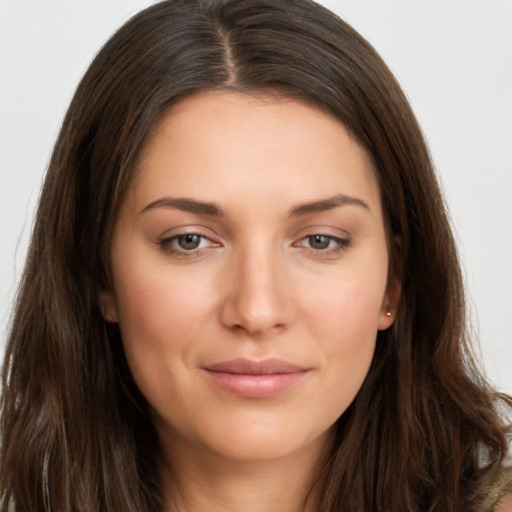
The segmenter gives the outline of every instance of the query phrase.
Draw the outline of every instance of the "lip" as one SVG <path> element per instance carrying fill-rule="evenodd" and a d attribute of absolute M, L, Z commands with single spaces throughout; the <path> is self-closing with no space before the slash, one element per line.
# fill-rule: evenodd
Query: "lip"
<path fill-rule="evenodd" d="M 215 385 L 226 391 L 239 396 L 249 398 L 267 398 L 280 394 L 301 381 L 309 374 L 309 369 L 283 360 L 272 358 L 259 361 L 255 361 L 243 358 L 239 358 L 209 365 L 203 368 Z"/>

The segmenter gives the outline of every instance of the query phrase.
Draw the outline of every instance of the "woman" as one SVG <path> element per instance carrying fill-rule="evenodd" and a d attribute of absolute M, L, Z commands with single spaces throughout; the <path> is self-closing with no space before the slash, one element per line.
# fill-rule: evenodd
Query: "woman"
<path fill-rule="evenodd" d="M 462 286 L 455 247 L 426 146 L 402 91 L 377 54 L 358 34 L 331 13 L 309 1 L 261 0 L 211 1 L 172 0 L 160 3 L 135 16 L 111 38 L 86 73 L 66 116 L 46 178 L 6 354 L 2 402 L 2 510 L 179 511 L 183 510 L 460 511 L 507 510 L 507 488 L 505 399 L 491 390 L 476 370 L 467 347 Z"/>

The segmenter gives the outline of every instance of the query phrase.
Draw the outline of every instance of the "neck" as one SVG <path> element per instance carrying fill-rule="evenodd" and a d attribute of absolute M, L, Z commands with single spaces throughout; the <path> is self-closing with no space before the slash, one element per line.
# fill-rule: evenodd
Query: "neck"
<path fill-rule="evenodd" d="M 189 446 L 182 446 L 172 451 L 172 456 L 165 456 L 168 451 L 164 450 L 164 457 L 161 463 L 161 474 L 165 507 L 166 512 L 197 512 L 207 510 L 211 512 L 290 512 L 317 512 L 318 486 L 314 485 L 319 466 L 321 455 L 331 443 L 330 436 L 317 441 L 300 452 L 278 460 L 240 461 L 229 460 L 219 455 Z"/>

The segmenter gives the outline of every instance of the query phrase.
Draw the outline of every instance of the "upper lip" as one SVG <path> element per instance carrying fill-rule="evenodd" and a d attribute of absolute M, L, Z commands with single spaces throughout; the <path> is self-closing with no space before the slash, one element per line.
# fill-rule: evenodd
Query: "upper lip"
<path fill-rule="evenodd" d="M 276 358 L 272 358 L 259 361 L 252 360 L 244 358 L 239 358 L 231 360 L 223 361 L 206 366 L 205 369 L 209 371 L 226 373 L 250 375 L 263 375 L 293 373 L 297 373 L 307 371 L 307 368 L 281 360 Z"/>

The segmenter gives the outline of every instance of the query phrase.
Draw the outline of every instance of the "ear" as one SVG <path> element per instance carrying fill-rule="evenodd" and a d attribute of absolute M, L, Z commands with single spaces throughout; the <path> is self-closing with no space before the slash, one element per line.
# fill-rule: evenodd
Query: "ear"
<path fill-rule="evenodd" d="M 118 321 L 118 316 L 116 303 L 113 291 L 109 288 L 101 291 L 99 299 L 103 318 L 110 323 L 114 323 Z"/>
<path fill-rule="evenodd" d="M 384 296 L 379 315 L 378 326 L 378 330 L 385 330 L 391 327 L 396 319 L 401 293 L 401 278 L 394 273 L 390 271 L 388 278 L 385 295 Z"/>

